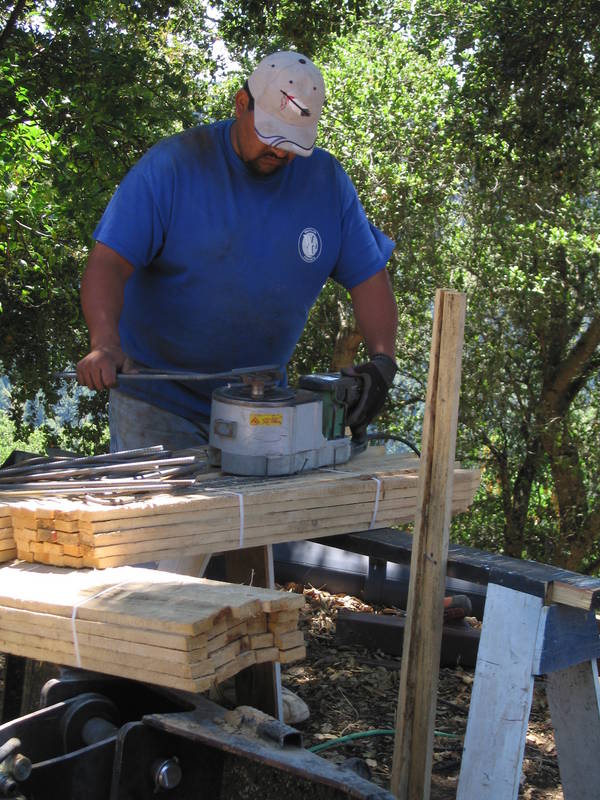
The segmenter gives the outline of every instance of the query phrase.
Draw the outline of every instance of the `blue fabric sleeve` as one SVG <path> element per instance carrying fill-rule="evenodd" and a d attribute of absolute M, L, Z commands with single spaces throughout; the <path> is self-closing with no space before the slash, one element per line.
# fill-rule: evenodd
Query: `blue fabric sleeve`
<path fill-rule="evenodd" d="M 168 163 L 159 157 L 161 151 L 156 147 L 150 150 L 126 175 L 115 192 L 93 234 L 95 239 L 112 248 L 128 261 L 136 269 L 149 265 L 160 251 L 164 243 L 167 228 L 169 211 L 168 204 L 168 188 L 172 183 L 172 178 L 169 174 Z M 153 188 L 161 185 L 165 188 L 158 196 Z"/>
<path fill-rule="evenodd" d="M 342 225 L 341 248 L 337 263 L 331 277 L 349 290 L 371 277 L 385 267 L 396 244 L 368 220 L 353 184 L 339 164 L 337 174 L 342 194 Z"/>

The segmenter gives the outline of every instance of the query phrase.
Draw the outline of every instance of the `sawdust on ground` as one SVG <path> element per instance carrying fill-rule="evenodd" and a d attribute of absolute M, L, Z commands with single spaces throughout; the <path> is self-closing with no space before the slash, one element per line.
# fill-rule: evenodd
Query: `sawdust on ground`
<path fill-rule="evenodd" d="M 375 730 L 390 730 L 394 728 L 401 658 L 380 652 L 335 643 L 335 622 L 338 609 L 343 608 L 358 611 L 384 611 L 366 605 L 356 598 L 332 594 L 310 587 L 291 585 L 285 588 L 303 592 L 307 600 L 301 622 L 307 645 L 307 660 L 283 668 L 282 683 L 296 693 L 308 704 L 311 714 L 310 719 L 297 727 L 303 731 L 306 748 L 321 744 L 352 734 Z M 431 800 L 455 800 L 464 733 L 466 728 L 473 670 L 458 667 L 440 669 L 434 745 Z M 542 680 L 536 682 L 531 716 L 529 723 L 519 798 L 526 800 L 563 800 L 553 734 Z M 320 755 L 337 763 L 358 757 L 367 764 L 372 782 L 389 789 L 393 744 L 392 735 L 379 734 L 353 740 L 321 751 Z M 389 613 L 404 613 L 399 610 L 385 609 Z"/>

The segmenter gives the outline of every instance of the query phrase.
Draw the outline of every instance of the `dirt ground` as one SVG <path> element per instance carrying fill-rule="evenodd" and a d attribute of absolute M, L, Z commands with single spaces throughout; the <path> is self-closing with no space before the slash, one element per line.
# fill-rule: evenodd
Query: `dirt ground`
<path fill-rule="evenodd" d="M 307 659 L 283 669 L 283 684 L 296 693 L 307 703 L 311 713 L 310 719 L 298 726 L 304 733 L 305 747 L 311 747 L 354 733 L 394 728 L 401 659 L 378 651 L 373 652 L 360 647 L 337 646 L 335 640 L 335 618 L 339 608 L 361 611 L 372 610 L 382 613 L 383 609 L 374 609 L 355 598 L 332 594 L 309 587 L 295 586 L 296 591 L 302 590 L 308 602 L 302 614 L 302 624 L 307 644 Z M 461 668 L 440 670 L 431 796 L 432 800 L 455 800 L 464 732 L 466 727 L 473 671 Z M 533 706 L 528 731 L 519 798 L 526 800 L 563 800 L 555 747 L 543 684 L 541 680 L 535 684 Z M 389 789 L 393 744 L 391 735 L 373 735 L 323 750 L 319 754 L 338 763 L 356 757 L 366 761 L 372 782 Z M 395 609 L 384 609 L 392 614 Z"/>

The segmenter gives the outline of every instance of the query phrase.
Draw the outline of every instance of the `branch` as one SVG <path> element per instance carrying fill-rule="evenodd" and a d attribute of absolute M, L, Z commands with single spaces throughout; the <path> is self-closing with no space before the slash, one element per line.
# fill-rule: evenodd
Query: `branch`
<path fill-rule="evenodd" d="M 550 400 L 553 395 L 559 399 L 570 401 L 575 390 L 582 386 L 582 378 L 589 374 L 591 366 L 594 362 L 594 356 L 597 348 L 600 343 L 600 315 L 592 319 L 587 329 L 578 340 L 568 356 L 561 364 L 552 381 L 543 392 L 544 396 L 542 402 L 546 401 L 558 413 L 557 403 Z"/>
<path fill-rule="evenodd" d="M 0 35 L 0 51 L 4 48 L 6 41 L 14 28 L 18 19 L 22 13 L 26 4 L 27 0 L 17 0 L 4 29 Z"/>
<path fill-rule="evenodd" d="M 15 222 L 18 226 L 38 235 L 47 238 L 53 238 L 51 234 L 48 234 L 41 231 L 35 229 L 21 222 L 15 218 Z"/>

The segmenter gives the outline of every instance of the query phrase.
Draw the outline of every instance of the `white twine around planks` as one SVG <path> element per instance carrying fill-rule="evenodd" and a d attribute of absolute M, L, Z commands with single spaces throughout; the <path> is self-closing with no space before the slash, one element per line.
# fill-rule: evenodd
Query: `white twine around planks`
<path fill-rule="evenodd" d="M 82 668 L 78 639 L 76 627 L 76 618 L 78 608 L 106 593 L 123 585 L 131 581 L 122 581 L 120 583 L 107 587 L 88 598 L 84 598 L 74 604 L 71 617 L 72 635 L 77 668 Z"/>
<path fill-rule="evenodd" d="M 240 520 L 239 541 L 239 549 L 243 548 L 244 542 L 244 495 L 240 493 L 232 491 L 224 491 L 219 493 L 223 495 L 232 495 L 238 497 L 239 507 Z"/>

